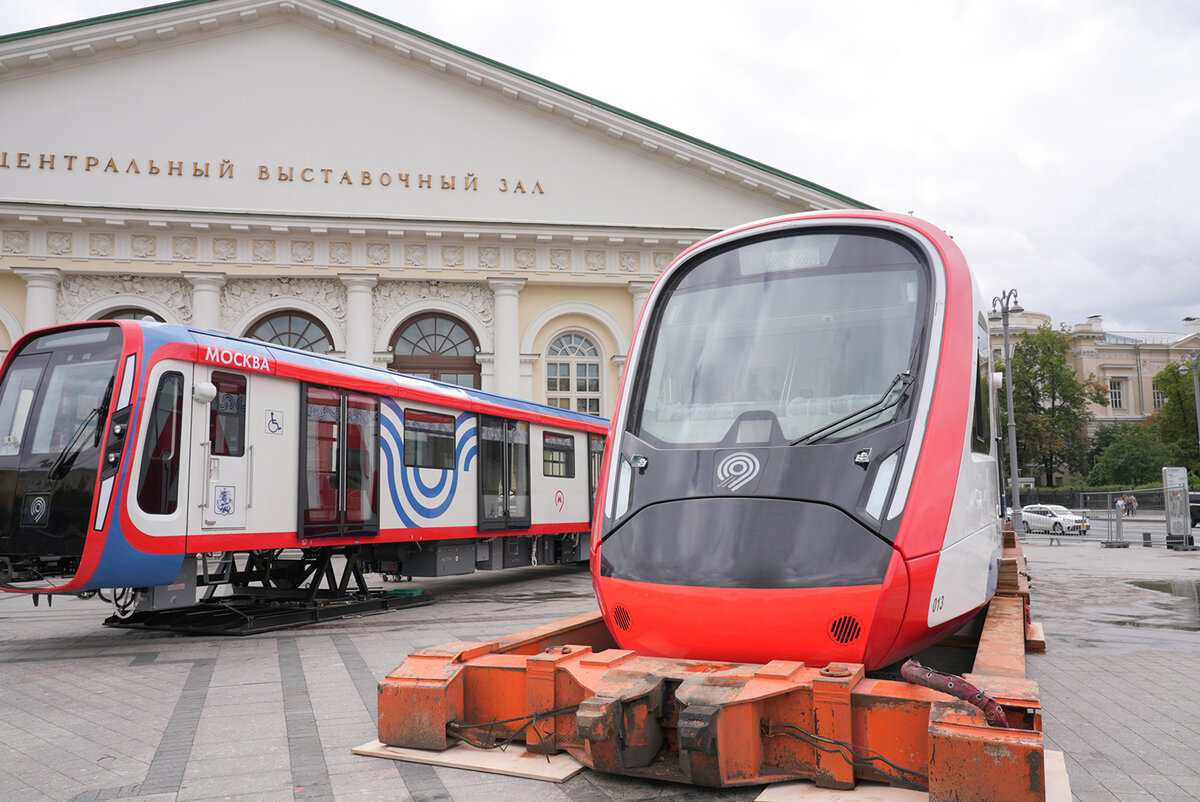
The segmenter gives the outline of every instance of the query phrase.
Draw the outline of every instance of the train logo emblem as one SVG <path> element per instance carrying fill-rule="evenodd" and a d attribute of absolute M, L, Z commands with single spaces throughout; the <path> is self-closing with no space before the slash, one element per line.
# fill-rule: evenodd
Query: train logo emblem
<path fill-rule="evenodd" d="M 760 460 L 754 454 L 747 452 L 734 452 L 724 457 L 716 466 L 716 487 L 725 489 L 732 493 L 736 492 L 756 478 L 761 470 Z"/>
<path fill-rule="evenodd" d="M 26 496 L 22 523 L 25 525 L 42 526 L 46 524 L 48 515 L 49 499 L 48 494 L 37 494 Z"/>
<path fill-rule="evenodd" d="M 234 494 L 234 487 L 230 486 L 218 486 L 214 488 L 214 510 L 217 515 L 226 516 L 233 515 L 235 509 Z"/>
<path fill-rule="evenodd" d="M 555 500 L 555 505 L 560 512 L 564 509 L 565 503 L 565 498 L 563 492 L 560 490 L 555 493 L 554 502 Z"/>

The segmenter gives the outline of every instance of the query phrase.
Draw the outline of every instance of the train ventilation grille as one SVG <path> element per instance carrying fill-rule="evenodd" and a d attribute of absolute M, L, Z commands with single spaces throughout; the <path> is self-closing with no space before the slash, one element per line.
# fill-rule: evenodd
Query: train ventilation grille
<path fill-rule="evenodd" d="M 853 615 L 844 615 L 833 620 L 830 625 L 829 635 L 836 642 L 843 644 L 851 643 L 857 639 L 862 633 L 862 627 Z"/>
<path fill-rule="evenodd" d="M 628 631 L 631 624 L 631 618 L 627 609 L 620 605 L 616 605 L 613 611 L 613 617 L 615 624 L 623 630 Z"/>

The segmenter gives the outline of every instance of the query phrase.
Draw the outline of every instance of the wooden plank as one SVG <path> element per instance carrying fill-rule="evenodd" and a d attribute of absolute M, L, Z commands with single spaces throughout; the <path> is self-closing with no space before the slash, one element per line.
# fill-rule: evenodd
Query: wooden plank
<path fill-rule="evenodd" d="M 1026 652 L 1046 652 L 1046 644 L 1043 627 L 1040 622 L 1031 622 L 1026 635 Z"/>
<path fill-rule="evenodd" d="M 853 790 L 837 790 L 817 787 L 814 783 L 805 781 L 774 784 L 768 787 L 756 798 L 755 802 L 927 802 L 930 795 L 926 792 L 899 788 L 877 783 L 859 782 Z"/>
<path fill-rule="evenodd" d="M 482 750 L 460 742 L 442 751 L 405 748 L 388 746 L 376 740 L 350 750 L 353 754 L 456 768 L 559 783 L 564 782 L 583 770 L 585 766 L 566 753 L 560 753 L 550 756 L 528 753 L 523 745 L 513 744 L 502 751 L 498 749 Z"/>
<path fill-rule="evenodd" d="M 1073 798 L 1070 788 L 1069 778 L 1065 763 L 1064 752 L 1052 750 L 1044 750 L 1044 759 L 1046 794 L 1046 802 L 1070 802 Z"/>

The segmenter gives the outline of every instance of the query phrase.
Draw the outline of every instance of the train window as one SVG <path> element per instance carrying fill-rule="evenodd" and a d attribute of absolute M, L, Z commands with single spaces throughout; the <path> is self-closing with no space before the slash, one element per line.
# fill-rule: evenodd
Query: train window
<path fill-rule="evenodd" d="M 455 466 L 455 420 L 453 416 L 433 413 L 412 409 L 404 409 L 404 463 L 406 467 L 414 467 L 453 470 Z"/>
<path fill-rule="evenodd" d="M 215 456 L 243 456 L 245 446 L 246 388 L 246 377 L 239 375 L 214 371 L 211 376 L 211 380 L 218 390 L 210 405 L 210 431 L 211 453 Z"/>
<path fill-rule="evenodd" d="M 19 453 L 34 396 L 44 367 L 44 357 L 34 365 L 28 365 L 12 369 L 5 378 L 0 399 L 0 456 L 11 456 Z"/>
<path fill-rule="evenodd" d="M 588 434 L 589 463 L 589 489 L 591 501 L 594 502 L 601 470 L 606 439 L 603 435 Z"/>
<path fill-rule="evenodd" d="M 377 397 L 347 392 L 346 397 L 346 459 L 345 519 L 347 524 L 369 524 L 377 520 L 376 487 L 378 479 L 377 462 L 379 451 L 378 445 L 379 405 Z"/>
<path fill-rule="evenodd" d="M 104 405 L 105 398 L 111 391 L 116 369 L 116 359 L 89 360 L 85 354 L 81 361 L 55 364 L 45 385 L 45 393 L 32 441 L 32 453 L 44 454 L 62 452 L 71 442 L 91 444 L 98 426 L 104 425 L 98 413 Z"/>
<path fill-rule="evenodd" d="M 543 437 L 543 459 L 544 477 L 575 478 L 575 460 L 574 437 L 570 435 L 548 432 L 544 432 Z"/>
<path fill-rule="evenodd" d="M 519 421 L 480 415 L 479 423 L 480 477 L 480 504 L 479 529 L 527 528 L 530 524 L 529 459 L 529 422 Z"/>
<path fill-rule="evenodd" d="M 979 355 L 977 361 L 977 368 L 975 380 L 975 390 L 974 413 L 972 431 L 972 452 L 990 454 L 992 440 L 990 408 L 991 391 L 989 366 L 985 355 Z"/>
<path fill-rule="evenodd" d="M 301 440 L 304 468 L 301 480 L 302 535 L 306 537 L 372 534 L 378 534 L 379 436 L 379 401 L 377 397 L 330 388 L 306 386 L 304 396 L 306 425 Z"/>
<path fill-rule="evenodd" d="M 304 511 L 304 522 L 306 526 L 331 524 L 336 526 L 339 516 L 338 496 L 340 488 L 339 473 L 341 397 L 339 391 L 318 387 L 308 387 L 306 395 L 306 503 Z"/>
<path fill-rule="evenodd" d="M 810 435 L 845 439 L 895 419 L 903 407 L 898 403 L 907 384 L 897 377 L 919 368 L 918 341 L 927 307 L 927 269 L 921 256 L 897 240 L 873 235 L 822 232 L 793 234 L 716 253 L 684 271 L 665 290 L 651 320 L 652 332 L 639 369 L 630 431 L 660 444 L 681 445 L 738 442 L 742 421 L 775 419 L 780 427 L 771 426 L 772 439 L 795 443 Z"/>
<path fill-rule="evenodd" d="M 173 514 L 177 507 L 180 466 L 180 446 L 184 397 L 182 373 L 168 372 L 160 378 L 150 411 L 143 456 L 140 468 L 137 500 L 140 508 L 148 514 Z"/>

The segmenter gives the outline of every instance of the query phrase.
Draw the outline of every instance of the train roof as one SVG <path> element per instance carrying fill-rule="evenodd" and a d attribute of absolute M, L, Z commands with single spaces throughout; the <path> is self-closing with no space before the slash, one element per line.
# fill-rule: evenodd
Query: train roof
<path fill-rule="evenodd" d="M 121 324 L 132 324 L 146 331 L 157 331 L 164 342 L 190 340 L 198 346 L 213 346 L 236 349 L 269 357 L 304 370 L 338 374 L 372 384 L 379 384 L 416 393 L 424 400 L 473 411 L 494 412 L 498 406 L 516 413 L 518 417 L 543 420 L 553 418 L 594 431 L 607 430 L 609 419 L 557 407 L 408 375 L 385 369 L 346 361 L 338 358 L 284 346 L 194 327 L 148 320 L 138 321 L 122 320 Z"/>

